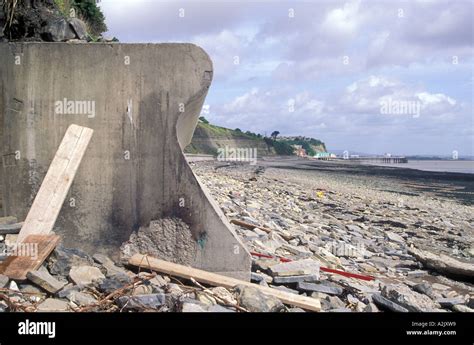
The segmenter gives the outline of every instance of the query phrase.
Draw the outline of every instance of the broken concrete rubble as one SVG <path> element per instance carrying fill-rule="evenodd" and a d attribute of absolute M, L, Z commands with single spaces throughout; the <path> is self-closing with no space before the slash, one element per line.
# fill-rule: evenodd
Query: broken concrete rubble
<path fill-rule="evenodd" d="M 27 278 L 31 281 L 45 290 L 50 293 L 53 294 L 57 292 L 63 288 L 67 284 L 64 282 L 62 282 L 51 276 L 49 272 L 45 269 L 43 270 L 33 271 L 27 272 Z"/>
<path fill-rule="evenodd" d="M 154 293 L 156 294 L 135 295 L 130 297 L 124 296 L 118 298 L 118 304 L 122 309 L 127 310 L 156 310 L 162 306 L 165 302 L 166 297 L 164 293 Z"/>
<path fill-rule="evenodd" d="M 314 292 L 320 292 L 325 293 L 331 295 L 340 295 L 342 294 L 344 290 L 342 288 L 325 284 L 319 283 L 320 284 L 302 282 L 298 282 L 298 289 L 300 290 Z"/>
<path fill-rule="evenodd" d="M 300 275 L 301 273 L 306 274 L 311 274 L 315 276 L 319 279 L 319 269 L 320 267 L 319 262 L 311 259 L 306 259 L 302 260 L 283 263 L 270 266 L 269 269 L 273 276 L 277 276 L 282 274 L 285 275 Z"/>
<path fill-rule="evenodd" d="M 408 251 L 411 254 L 418 260 L 424 264 L 427 268 L 435 270 L 441 273 L 459 277 L 466 279 L 474 279 L 474 264 L 472 263 L 462 262 L 453 258 L 443 254 L 437 255 L 420 249 L 414 248 L 409 248 Z"/>
<path fill-rule="evenodd" d="M 279 277 L 308 274 L 304 269 L 284 272 L 276 270 L 280 265 L 287 265 L 286 260 L 299 261 L 307 248 L 315 254 L 304 260 L 313 260 L 320 265 L 320 279 L 337 283 L 351 294 L 343 293 L 340 297 L 344 304 L 331 306 L 321 298 L 322 309 L 339 309 L 347 307 L 352 310 L 369 312 L 394 311 L 403 312 L 411 310 L 427 311 L 447 309 L 454 311 L 454 307 L 440 306 L 436 299 L 445 298 L 459 289 L 474 296 L 474 289 L 468 284 L 459 285 L 459 281 L 444 282 L 447 290 L 436 289 L 445 277 L 434 274 L 433 269 L 421 270 L 423 262 L 410 253 L 409 247 L 414 234 L 406 236 L 406 232 L 418 230 L 420 225 L 413 225 L 422 219 L 427 228 L 432 219 L 424 216 L 430 212 L 419 214 L 420 204 L 413 211 L 405 209 L 401 214 L 396 203 L 388 205 L 382 198 L 377 199 L 365 188 L 358 188 L 355 192 L 322 173 L 316 172 L 321 180 L 330 180 L 336 192 L 327 194 L 315 207 L 310 200 L 311 188 L 307 172 L 290 172 L 280 169 L 267 169 L 250 185 L 245 182 L 253 171 L 252 167 L 241 165 L 214 170 L 212 162 L 194 163 L 194 169 L 204 180 L 225 213 L 254 226 L 263 226 L 267 233 L 279 233 L 274 242 L 246 235 L 238 222 L 234 222 L 236 232 L 241 235 L 253 256 L 253 281 L 263 283 L 264 273 L 273 277 L 267 283 L 276 288 L 283 288 L 288 292 L 320 295 L 314 292 L 299 290 L 295 283 L 275 285 Z M 451 212 L 461 211 L 457 219 L 445 212 L 442 217 L 451 217 L 450 222 L 454 224 L 468 216 L 469 210 L 456 204 Z M 294 194 L 290 201 L 309 216 L 304 219 L 287 207 L 288 191 Z M 351 197 L 360 200 L 360 195 L 375 201 L 360 208 L 351 202 Z M 400 292 L 382 295 L 382 291 L 386 285 L 404 286 Z M 331 265 L 340 265 L 339 270 L 357 275 L 343 277 L 328 269 Z M 425 238 L 429 244 L 433 243 L 431 234 Z M 440 240 L 435 244 L 442 246 L 449 242 Z M 259 254 L 270 254 L 271 259 Z M 289 180 L 298 182 L 294 187 Z M 258 204 L 259 208 L 247 206 Z M 299 251 L 291 250 L 296 245 Z M 340 261 L 335 261 L 331 255 L 335 256 Z M 420 205 L 427 204 L 425 198 Z M 443 236 L 439 231 L 438 235 L 442 240 Z M 469 239 L 469 234 L 464 232 Z"/>
<path fill-rule="evenodd" d="M 86 265 L 92 265 L 93 261 L 91 257 L 87 254 L 79 249 L 75 248 L 66 248 L 60 245 L 54 249 L 54 251 L 48 262 L 48 268 L 52 274 L 63 275 L 61 276 L 67 275 L 73 266 Z"/>
<path fill-rule="evenodd" d="M 281 301 L 274 297 L 269 296 L 254 288 L 246 286 L 236 286 L 236 290 L 238 294 L 237 299 L 240 305 L 250 312 L 276 312 L 283 311 L 285 307 L 284 306 Z"/>
<path fill-rule="evenodd" d="M 403 307 L 396 303 L 391 301 L 380 294 L 373 294 L 372 298 L 376 305 L 383 309 L 395 312 L 408 312 L 409 310 Z"/>
<path fill-rule="evenodd" d="M 52 298 L 48 298 L 42 302 L 38 305 L 37 310 L 39 312 L 64 312 L 72 309 L 69 308 L 69 307 L 67 302 L 62 300 Z"/>
<path fill-rule="evenodd" d="M 318 281 L 319 276 L 308 274 L 310 275 L 301 275 L 281 276 L 276 276 L 272 279 L 275 284 L 289 284 L 303 282 L 314 282 Z"/>
<path fill-rule="evenodd" d="M 91 266 L 73 266 L 69 273 L 69 277 L 75 284 L 80 285 L 87 285 L 99 280 L 106 278 L 99 269 L 99 268 Z"/>
<path fill-rule="evenodd" d="M 409 311 L 416 312 L 425 312 L 434 311 L 440 307 L 439 304 L 427 296 L 416 292 L 404 285 L 398 284 L 400 285 L 386 285 L 382 290 L 382 296 L 404 308 Z"/>

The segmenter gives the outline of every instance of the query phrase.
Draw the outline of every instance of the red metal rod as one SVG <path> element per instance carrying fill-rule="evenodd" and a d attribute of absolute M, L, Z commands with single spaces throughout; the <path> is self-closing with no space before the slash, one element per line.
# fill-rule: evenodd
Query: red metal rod
<path fill-rule="evenodd" d="M 357 274 L 343 271 L 329 268 L 325 267 L 320 267 L 321 271 L 337 274 L 344 276 L 363 280 L 367 281 L 371 281 L 375 279 L 374 277 L 370 276 Z M 254 256 L 273 259 L 271 258 L 277 258 L 282 262 L 291 262 L 292 260 L 286 258 L 280 257 L 274 257 L 269 255 L 253 252 L 249 253 Z"/>
<path fill-rule="evenodd" d="M 320 267 L 321 270 L 326 272 L 333 273 L 348 277 L 359 279 L 367 281 L 371 281 L 375 279 L 374 277 L 370 276 L 363 275 L 352 273 L 334 269 L 332 269 L 324 267 Z"/>

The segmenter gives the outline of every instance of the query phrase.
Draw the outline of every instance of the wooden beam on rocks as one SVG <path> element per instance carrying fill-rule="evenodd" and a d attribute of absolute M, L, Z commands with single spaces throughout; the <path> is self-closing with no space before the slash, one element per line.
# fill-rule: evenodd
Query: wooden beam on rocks
<path fill-rule="evenodd" d="M 23 281 L 26 280 L 28 272 L 37 270 L 51 253 L 60 241 L 60 237 L 56 235 L 28 235 L 24 241 L 15 245 L 7 249 L 12 252 L 9 255 L 4 261 L 0 263 L 0 274 L 6 275 L 11 279 Z"/>
<path fill-rule="evenodd" d="M 231 289 L 238 285 L 243 285 L 255 288 L 266 294 L 280 299 L 283 303 L 312 311 L 320 311 L 321 307 L 319 299 L 312 298 L 258 285 L 245 281 L 205 271 L 198 269 L 177 264 L 158 259 L 147 255 L 135 254 L 129 260 L 130 265 L 186 279 L 192 278 L 200 283 L 207 284 L 213 286 L 220 286 Z"/>
<path fill-rule="evenodd" d="M 253 229 L 257 228 L 267 233 L 272 233 L 274 230 L 261 226 L 257 226 L 237 219 L 233 219 L 229 221 L 231 222 L 231 223 L 250 230 L 255 230 Z M 277 234 L 287 241 L 288 241 L 294 238 L 294 236 L 288 236 L 288 235 L 284 233 L 279 231 L 275 231 Z"/>
<path fill-rule="evenodd" d="M 242 227 L 248 229 L 252 230 L 256 228 L 257 228 L 267 233 L 271 233 L 272 231 L 272 230 L 265 227 L 257 226 L 240 220 L 234 219 L 230 220 L 231 223 Z"/>
<path fill-rule="evenodd" d="M 18 239 L 18 243 L 24 241 L 27 236 L 34 234 L 41 234 L 45 235 L 51 232 L 76 173 L 93 133 L 92 129 L 75 125 L 71 125 L 67 130 L 65 135 L 59 147 L 37 194 L 31 208 L 19 233 Z"/>

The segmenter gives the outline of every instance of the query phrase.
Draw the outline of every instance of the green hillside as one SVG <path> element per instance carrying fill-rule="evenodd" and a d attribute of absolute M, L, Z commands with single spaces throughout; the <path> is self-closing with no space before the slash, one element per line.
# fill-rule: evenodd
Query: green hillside
<path fill-rule="evenodd" d="M 294 150 L 292 145 L 301 145 L 307 150 L 308 154 L 313 155 L 317 152 L 325 152 L 326 150 L 324 143 L 316 139 L 311 138 L 297 137 L 290 139 L 265 137 L 260 134 L 253 133 L 249 131 L 243 131 L 239 129 L 230 129 L 210 124 L 206 119 L 201 118 L 195 130 L 191 144 L 186 147 L 185 153 L 217 155 L 218 149 L 227 146 L 237 148 L 257 148 L 258 156 L 273 155 L 292 155 Z"/>

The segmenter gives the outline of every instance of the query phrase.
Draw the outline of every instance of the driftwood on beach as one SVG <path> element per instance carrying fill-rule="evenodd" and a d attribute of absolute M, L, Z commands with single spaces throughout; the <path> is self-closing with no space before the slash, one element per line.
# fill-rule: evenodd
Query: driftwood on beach
<path fill-rule="evenodd" d="M 462 262 L 443 254 L 434 254 L 430 252 L 418 249 L 413 247 L 408 249 L 408 253 L 412 255 L 425 266 L 438 272 L 443 274 L 456 276 L 469 279 L 474 279 L 474 264 Z"/>

